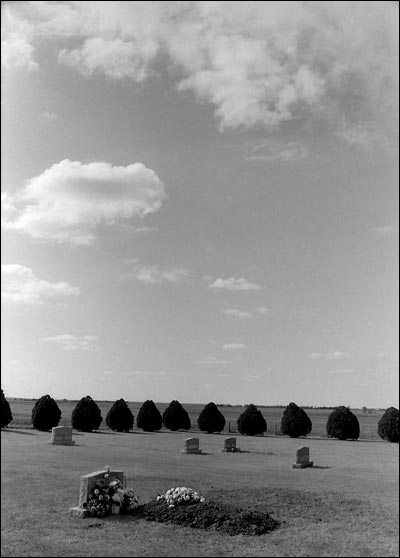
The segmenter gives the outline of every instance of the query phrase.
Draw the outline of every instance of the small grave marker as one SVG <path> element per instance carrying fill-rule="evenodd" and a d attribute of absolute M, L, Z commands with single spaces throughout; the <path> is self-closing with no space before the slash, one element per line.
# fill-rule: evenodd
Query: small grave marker
<path fill-rule="evenodd" d="M 109 477 L 117 478 L 125 488 L 126 483 L 124 473 L 118 470 L 109 470 L 108 468 L 104 470 L 91 473 L 80 477 L 79 503 L 77 507 L 70 508 L 69 513 L 70 516 L 75 516 L 81 518 L 89 517 L 89 511 L 85 509 L 85 505 L 88 501 L 90 492 L 91 494 L 97 485 L 100 488 L 107 485 Z M 106 474 L 110 477 L 105 476 Z"/>
<path fill-rule="evenodd" d="M 292 465 L 292 468 L 302 468 L 313 467 L 313 463 L 309 459 L 309 447 L 299 447 L 296 453 L 296 463 Z"/>
<path fill-rule="evenodd" d="M 220 451 L 225 452 L 231 452 L 229 453 L 236 452 L 240 452 L 240 447 L 239 449 L 236 445 L 236 438 L 234 437 L 229 437 L 224 439 L 224 448 Z"/>
<path fill-rule="evenodd" d="M 51 440 L 47 442 L 47 444 L 54 445 L 75 445 L 75 441 L 72 440 L 72 427 L 64 426 L 58 426 L 52 428 Z"/>
<path fill-rule="evenodd" d="M 181 450 L 181 453 L 190 454 L 200 454 L 203 452 L 202 451 L 199 447 L 199 439 L 197 438 L 192 437 L 190 438 L 185 439 L 185 445 L 183 450 Z"/>

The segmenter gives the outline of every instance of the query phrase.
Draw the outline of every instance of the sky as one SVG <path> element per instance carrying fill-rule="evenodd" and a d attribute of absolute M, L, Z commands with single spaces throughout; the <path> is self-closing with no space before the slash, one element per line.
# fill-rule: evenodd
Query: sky
<path fill-rule="evenodd" d="M 286 405 L 399 407 L 398 138 L 399 2 L 277 2 L 240 2 L 2 1 L 1 109 L 2 231 L 2 387 L 6 397 L 37 398 L 47 393 L 55 398 L 113 400 L 169 402 Z"/>

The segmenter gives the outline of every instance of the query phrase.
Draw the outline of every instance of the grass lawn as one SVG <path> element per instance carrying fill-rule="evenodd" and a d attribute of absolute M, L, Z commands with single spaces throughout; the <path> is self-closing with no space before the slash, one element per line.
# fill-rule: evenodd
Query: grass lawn
<path fill-rule="evenodd" d="M 232 454 L 220 453 L 225 435 L 199 433 L 203 455 L 185 455 L 180 453 L 188 433 L 163 431 L 156 433 L 135 432 L 122 434 L 106 430 L 93 433 L 74 433 L 75 447 L 46 445 L 51 435 L 31 429 L 2 429 L 2 501 L 2 556 L 354 556 L 399 556 L 398 541 L 399 445 L 380 441 L 342 441 L 326 439 L 292 439 L 284 437 L 237 437 L 237 443 L 243 452 Z M 200 530 L 152 522 L 127 516 L 83 520 L 68 516 L 69 508 L 78 504 L 80 476 L 103 468 L 106 464 L 124 471 L 140 502 L 146 502 L 174 486 L 189 486 L 207 498 L 267 511 L 282 524 L 277 530 L 260 536 L 231 536 L 210 530 Z M 301 445 L 308 445 L 315 468 L 292 470 L 296 449 Z"/>

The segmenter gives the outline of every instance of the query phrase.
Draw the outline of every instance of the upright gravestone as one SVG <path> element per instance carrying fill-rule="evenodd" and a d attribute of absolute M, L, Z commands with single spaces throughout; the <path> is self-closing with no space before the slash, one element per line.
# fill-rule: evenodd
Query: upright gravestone
<path fill-rule="evenodd" d="M 107 466 L 106 470 L 94 472 L 93 473 L 81 476 L 80 481 L 79 503 L 77 507 L 70 508 L 69 515 L 81 518 L 85 518 L 89 516 L 89 513 L 86 507 L 90 494 L 97 488 L 101 488 L 108 485 L 109 481 L 109 478 L 115 478 L 121 481 L 122 485 L 125 487 L 126 482 L 125 481 L 124 472 L 117 470 L 110 470 Z"/>
<path fill-rule="evenodd" d="M 220 451 L 225 452 L 239 452 L 240 450 L 236 445 L 236 438 L 234 437 L 229 437 L 224 439 L 224 448 Z"/>
<path fill-rule="evenodd" d="M 47 444 L 54 445 L 75 445 L 75 441 L 72 440 L 72 427 L 64 426 L 58 426 L 52 428 L 51 440 L 47 442 Z"/>
<path fill-rule="evenodd" d="M 183 450 L 181 450 L 181 453 L 190 454 L 200 454 L 203 452 L 202 451 L 199 447 L 199 439 L 197 438 L 192 437 L 190 438 L 185 439 L 185 445 Z"/>
<path fill-rule="evenodd" d="M 301 447 L 297 449 L 296 458 L 296 463 L 292 465 L 292 468 L 302 468 L 313 467 L 313 463 L 309 459 L 309 447 Z"/>

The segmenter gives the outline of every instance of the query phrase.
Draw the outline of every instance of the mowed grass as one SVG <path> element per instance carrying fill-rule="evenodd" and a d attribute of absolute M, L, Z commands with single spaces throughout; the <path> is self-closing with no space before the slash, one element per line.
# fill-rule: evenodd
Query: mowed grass
<path fill-rule="evenodd" d="M 378 422 L 384 412 L 383 410 L 366 413 L 359 409 L 351 409 L 360 422 L 360 439 L 380 440 L 377 432 Z M 31 415 L 35 400 L 25 400 L 9 399 L 13 417 L 10 427 L 31 426 Z M 310 436 L 317 437 L 326 437 L 326 423 L 332 409 L 305 409 L 312 422 L 313 427 Z M 258 406 L 267 423 L 267 434 L 274 435 L 279 434 L 281 419 L 285 408 Z M 226 420 L 224 433 L 237 433 L 237 419 L 246 407 L 240 406 L 218 406 Z M 77 401 L 56 401 L 62 413 L 60 426 L 71 426 L 71 415 Z M 182 403 L 189 415 L 192 425 L 191 430 L 198 433 L 197 419 L 205 404 L 190 404 Z M 101 411 L 103 419 L 100 430 L 107 429 L 105 418 L 114 401 L 96 401 Z M 135 418 L 134 429 L 136 431 L 136 417 L 143 402 L 127 402 Z M 164 402 L 155 402 L 161 414 L 169 404 Z"/>
<path fill-rule="evenodd" d="M 74 433 L 75 447 L 46 445 L 51 433 L 20 428 L 2 430 L 2 501 L 2 556 L 369 556 L 398 556 L 398 498 L 399 446 L 382 441 L 342 441 L 326 439 L 293 439 L 273 436 L 255 437 L 238 436 L 237 441 L 242 452 L 233 454 L 221 453 L 225 434 L 198 434 L 204 455 L 186 455 L 180 453 L 188 433 L 163 431 L 156 433 L 133 432 L 121 434 L 106 430 L 90 433 Z M 263 509 L 282 522 L 277 530 L 258 537 L 224 535 L 215 531 L 148 522 L 127 516 L 83 520 L 68 516 L 69 508 L 78 504 L 80 476 L 104 468 L 105 464 L 123 470 L 127 477 L 127 485 L 133 487 L 140 503 L 146 502 L 174 486 L 189 486 L 207 497 L 235 503 L 241 507 Z M 297 447 L 307 444 L 315 467 L 301 470 L 292 468 Z"/>

